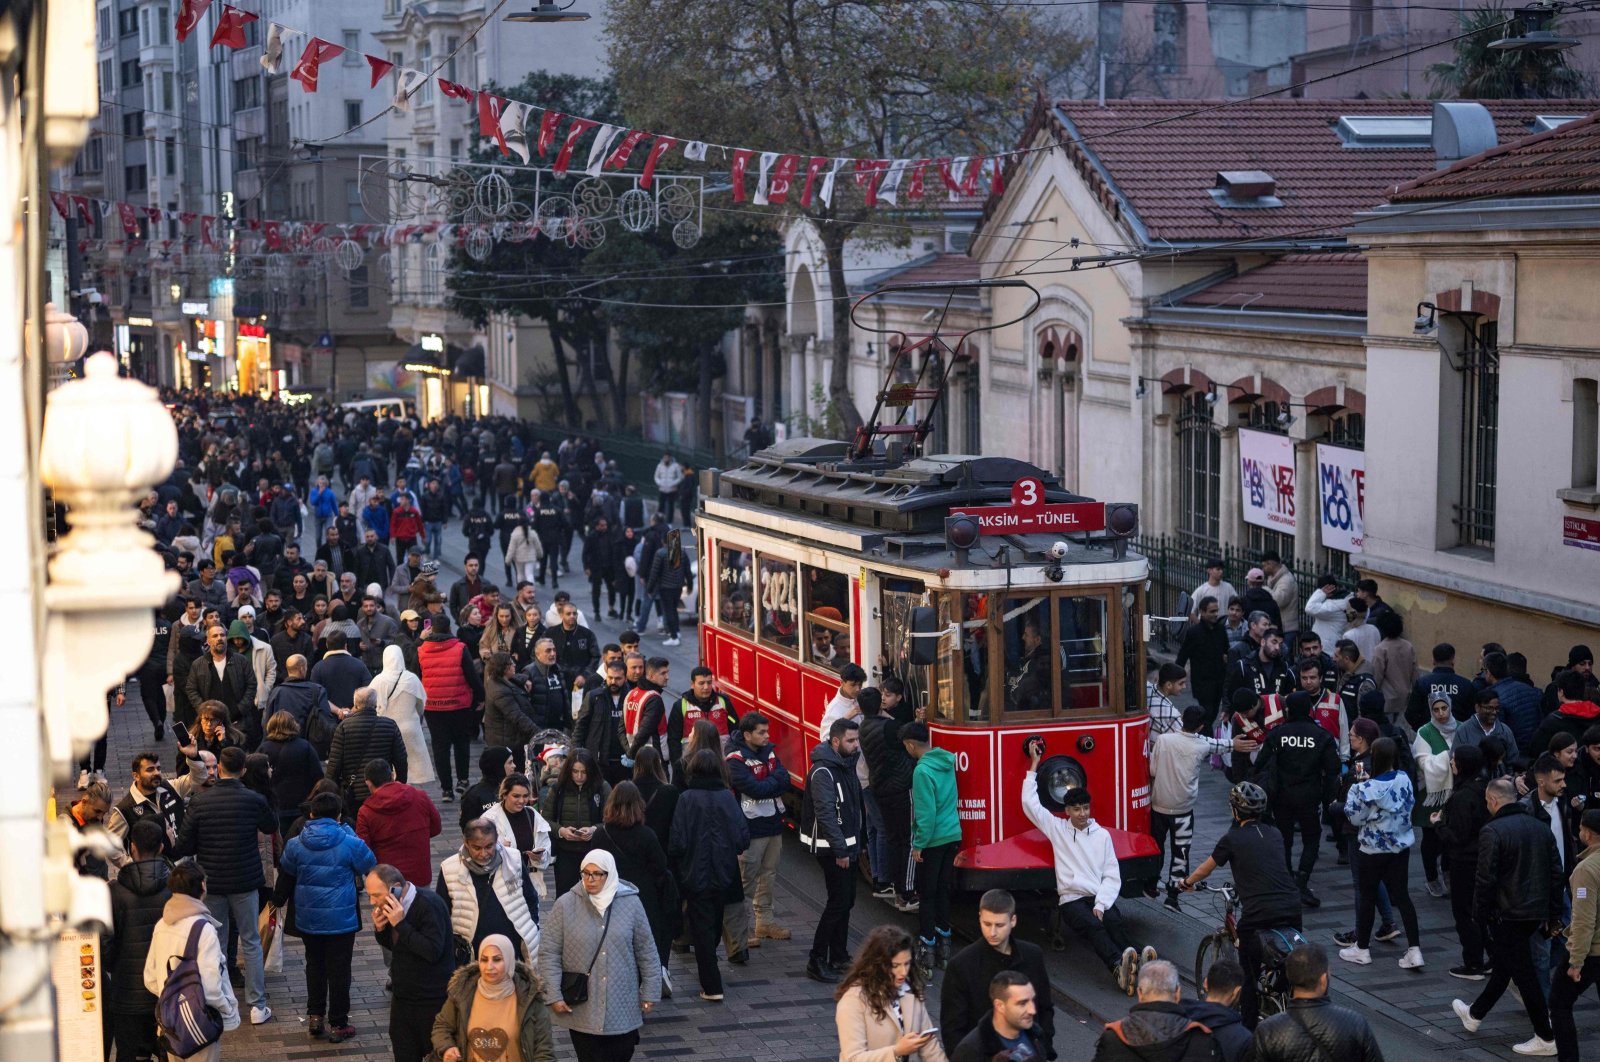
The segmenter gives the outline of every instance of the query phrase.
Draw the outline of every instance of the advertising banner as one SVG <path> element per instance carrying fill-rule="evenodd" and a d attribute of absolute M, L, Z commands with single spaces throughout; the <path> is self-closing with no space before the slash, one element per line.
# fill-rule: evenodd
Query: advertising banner
<path fill-rule="evenodd" d="M 1363 552 L 1364 527 L 1364 451 L 1320 444 L 1317 448 L 1317 480 L 1322 542 L 1328 548 L 1355 554 Z"/>
<path fill-rule="evenodd" d="M 1241 428 L 1238 433 L 1241 465 L 1241 490 L 1244 520 L 1248 523 L 1292 535 L 1296 530 L 1296 477 L 1293 440 L 1283 435 Z"/>

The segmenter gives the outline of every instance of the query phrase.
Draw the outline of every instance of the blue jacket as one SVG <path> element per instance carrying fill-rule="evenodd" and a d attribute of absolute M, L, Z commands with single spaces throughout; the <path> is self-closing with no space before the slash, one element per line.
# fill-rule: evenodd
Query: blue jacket
<path fill-rule="evenodd" d="M 1539 691 L 1525 683 L 1515 680 L 1506 680 L 1494 684 L 1493 688 L 1499 697 L 1501 709 L 1500 718 L 1511 731 L 1519 747 L 1533 758 L 1544 749 L 1533 749 L 1528 747 L 1545 715 L 1542 707 Z"/>
<path fill-rule="evenodd" d="M 751 834 L 746 820 L 732 792 L 722 786 L 720 779 L 702 779 L 696 778 L 679 796 L 667 850 L 678 872 L 678 879 L 686 893 L 721 893 L 740 888 L 739 854 L 749 847 Z"/>
<path fill-rule="evenodd" d="M 734 793 L 738 798 L 752 838 L 775 836 L 783 832 L 782 797 L 793 789 L 789 774 L 770 743 L 758 750 L 749 746 L 743 733 L 736 731 L 731 738 L 726 760 Z"/>
<path fill-rule="evenodd" d="M 1358 840 L 1362 852 L 1372 854 L 1405 852 L 1415 842 L 1411 818 L 1414 806 L 1414 794 L 1409 776 L 1399 771 L 1390 771 L 1352 786 L 1345 803 L 1344 812 L 1350 823 L 1358 826 Z"/>
<path fill-rule="evenodd" d="M 381 504 L 370 504 L 362 509 L 359 515 L 365 527 L 374 531 L 380 540 L 386 540 L 389 536 L 389 511 L 379 500 Z"/>
<path fill-rule="evenodd" d="M 300 935 L 333 935 L 356 932 L 360 927 L 357 906 L 356 875 L 365 875 L 376 863 L 373 853 L 351 828 L 336 819 L 311 819 L 287 845 L 280 860 L 280 871 L 294 877 L 295 926 Z"/>
<path fill-rule="evenodd" d="M 338 500 L 332 488 L 321 488 L 313 487 L 308 494 L 307 501 L 308 508 L 317 515 L 330 520 L 338 513 Z"/>

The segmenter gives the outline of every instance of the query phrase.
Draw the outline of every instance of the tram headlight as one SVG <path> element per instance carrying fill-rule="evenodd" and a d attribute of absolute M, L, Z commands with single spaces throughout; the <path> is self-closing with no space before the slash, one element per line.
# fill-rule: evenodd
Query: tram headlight
<path fill-rule="evenodd" d="M 1058 755 L 1046 759 L 1038 768 L 1036 780 L 1040 802 L 1054 812 L 1065 811 L 1064 797 L 1070 789 L 1087 788 L 1086 773 L 1077 760 L 1070 756 Z"/>

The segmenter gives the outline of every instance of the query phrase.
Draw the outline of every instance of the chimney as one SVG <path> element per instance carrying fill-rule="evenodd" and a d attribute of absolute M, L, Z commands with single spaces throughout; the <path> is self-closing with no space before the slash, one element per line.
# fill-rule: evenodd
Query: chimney
<path fill-rule="evenodd" d="M 1496 146 L 1498 142 L 1494 122 L 1490 113 L 1481 103 L 1471 102 L 1434 102 L 1432 117 L 1432 144 L 1435 155 L 1435 169 L 1443 169 L 1463 159 L 1471 157 Z"/>
<path fill-rule="evenodd" d="M 1275 179 L 1265 171 L 1256 170 L 1252 171 L 1222 171 L 1217 173 L 1214 188 L 1228 199 L 1241 201 L 1261 199 L 1275 195 Z"/>

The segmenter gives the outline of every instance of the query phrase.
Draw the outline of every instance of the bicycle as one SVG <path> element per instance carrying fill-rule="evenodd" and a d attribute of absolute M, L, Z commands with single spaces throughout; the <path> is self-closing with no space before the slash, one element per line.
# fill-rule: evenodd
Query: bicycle
<path fill-rule="evenodd" d="M 1197 949 L 1194 972 L 1194 983 L 1198 992 L 1205 984 L 1205 975 L 1211 964 L 1221 958 L 1238 959 L 1239 939 L 1237 913 L 1240 905 L 1237 890 L 1231 881 L 1216 886 L 1202 880 L 1194 884 L 1193 891 L 1218 893 L 1224 900 L 1223 925 L 1202 939 Z M 1264 948 L 1257 976 L 1257 993 L 1260 1017 L 1264 1018 L 1286 1010 L 1290 993 L 1283 967 L 1283 959 L 1289 948 Z"/>

